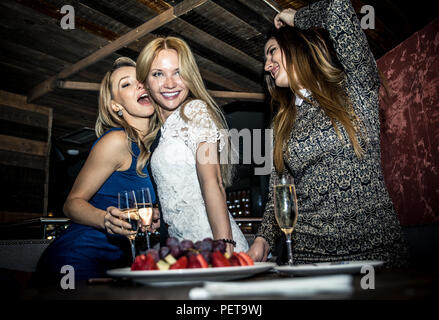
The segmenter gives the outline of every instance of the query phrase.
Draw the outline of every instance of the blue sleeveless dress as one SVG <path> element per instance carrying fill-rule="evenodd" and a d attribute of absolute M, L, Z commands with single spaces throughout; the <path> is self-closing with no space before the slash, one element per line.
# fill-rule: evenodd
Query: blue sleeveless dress
<path fill-rule="evenodd" d="M 37 274 L 41 278 L 59 278 L 66 274 L 59 274 L 63 265 L 73 265 L 76 280 L 106 276 L 106 271 L 113 268 L 129 266 L 131 261 L 131 253 L 128 239 L 124 236 L 108 234 L 106 230 L 76 223 L 72 223 L 58 238 L 56 238 L 47 248 L 40 259 L 37 268 Z M 110 206 L 118 206 L 117 195 L 119 191 L 140 189 L 142 187 L 148 187 L 151 191 L 152 202 L 157 201 L 146 165 L 143 171 L 148 176 L 140 177 L 136 172 L 137 157 L 140 151 L 137 145 L 133 141 L 132 146 L 133 155 L 130 168 L 125 171 L 115 171 L 88 202 L 97 208 L 104 210 Z M 124 130 L 120 128 L 114 128 L 107 131 L 104 135 L 115 130 Z M 93 144 L 93 148 L 102 137 Z"/>

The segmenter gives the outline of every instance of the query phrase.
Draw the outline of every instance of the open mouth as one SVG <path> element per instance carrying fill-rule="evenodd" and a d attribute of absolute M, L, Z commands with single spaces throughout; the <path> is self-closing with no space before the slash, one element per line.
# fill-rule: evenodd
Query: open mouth
<path fill-rule="evenodd" d="M 146 93 L 144 93 L 138 98 L 137 102 L 143 105 L 150 104 L 149 95 Z"/>

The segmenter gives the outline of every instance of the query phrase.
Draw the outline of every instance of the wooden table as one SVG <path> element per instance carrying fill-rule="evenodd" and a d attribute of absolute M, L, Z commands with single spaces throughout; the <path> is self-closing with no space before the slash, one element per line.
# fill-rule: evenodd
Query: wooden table
<path fill-rule="evenodd" d="M 124 300 L 189 300 L 189 290 L 200 285 L 158 286 L 145 286 L 133 283 L 128 280 L 109 280 L 105 282 L 90 283 L 86 281 L 75 283 L 75 289 L 61 289 L 61 286 L 52 286 L 36 288 L 32 287 L 24 288 L 20 294 L 20 299 L 25 300 L 105 300 L 109 299 Z M 375 289 L 362 289 L 360 284 L 363 274 L 353 275 L 354 290 L 352 294 L 342 298 L 349 300 L 383 300 L 431 299 L 437 296 L 439 275 L 438 271 L 419 271 L 408 269 L 406 270 L 377 270 L 375 276 Z M 243 282 L 265 280 L 291 279 L 290 275 L 268 272 L 245 279 L 239 280 Z M 284 297 L 274 296 L 240 296 L 235 299 L 263 299 L 272 300 L 285 299 Z M 332 299 L 332 296 L 311 296 L 304 299 Z"/>

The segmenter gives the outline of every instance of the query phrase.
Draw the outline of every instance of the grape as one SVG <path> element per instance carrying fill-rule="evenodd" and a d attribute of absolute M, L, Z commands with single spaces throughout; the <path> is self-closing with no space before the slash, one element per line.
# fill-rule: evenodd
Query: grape
<path fill-rule="evenodd" d="M 226 246 L 224 241 L 220 240 L 214 240 L 212 244 L 212 251 L 221 251 L 219 252 L 224 253 L 226 249 Z"/>
<path fill-rule="evenodd" d="M 162 246 L 160 249 L 160 258 L 163 259 L 170 253 L 170 251 L 169 247 L 165 246 Z"/>
<path fill-rule="evenodd" d="M 183 253 L 183 249 L 182 251 L 181 246 L 178 242 L 178 245 L 175 245 L 170 248 L 170 251 L 171 255 L 175 258 L 179 258 Z"/>
<path fill-rule="evenodd" d="M 194 245 L 192 241 L 190 240 L 184 240 L 181 242 L 181 246 L 182 250 L 188 250 L 194 247 Z"/>
<path fill-rule="evenodd" d="M 145 254 L 150 254 L 153 258 L 155 262 L 158 262 L 160 259 L 158 251 L 154 249 L 151 249 L 147 250 Z"/>
<path fill-rule="evenodd" d="M 174 237 L 169 237 L 166 241 L 166 246 L 169 246 L 167 247 L 172 248 L 174 246 L 178 245 L 179 243 L 178 239 Z"/>
<path fill-rule="evenodd" d="M 200 250 L 201 245 L 202 241 L 196 241 L 194 245 L 194 247 L 196 250 Z"/>
<path fill-rule="evenodd" d="M 204 258 L 208 264 L 211 264 L 211 252 L 206 250 L 202 250 L 201 252 L 200 250 L 200 253 Z"/>
<path fill-rule="evenodd" d="M 212 251 L 212 247 L 213 241 L 210 239 L 204 239 L 201 243 L 199 247 L 200 252 L 201 250 Z"/>
<path fill-rule="evenodd" d="M 194 256 L 195 254 L 195 257 L 198 253 L 198 252 L 193 250 L 189 250 L 185 252 L 185 255 L 189 258 L 190 256 Z"/>

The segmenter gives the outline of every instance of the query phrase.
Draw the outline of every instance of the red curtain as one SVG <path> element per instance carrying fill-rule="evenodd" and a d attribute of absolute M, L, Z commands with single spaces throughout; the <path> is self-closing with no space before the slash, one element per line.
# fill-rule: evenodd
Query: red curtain
<path fill-rule="evenodd" d="M 390 91 L 390 100 L 381 102 L 381 140 L 382 162 L 385 180 L 402 225 L 425 224 L 439 221 L 439 32 L 439 17 L 415 34 L 387 53 L 376 62 L 387 80 Z"/>

